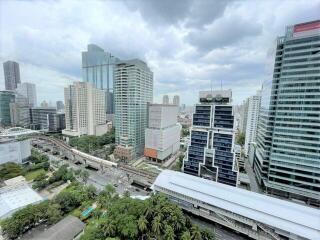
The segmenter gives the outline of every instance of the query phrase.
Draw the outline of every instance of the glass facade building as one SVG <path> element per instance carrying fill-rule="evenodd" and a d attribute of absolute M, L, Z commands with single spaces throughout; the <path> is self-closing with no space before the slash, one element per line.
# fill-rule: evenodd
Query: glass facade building
<path fill-rule="evenodd" d="M 195 111 L 193 115 L 193 122 L 190 137 L 190 141 L 187 152 L 187 156 L 184 160 L 183 169 L 185 173 L 198 176 L 232 186 L 237 186 L 238 170 L 236 165 L 234 149 L 235 133 L 233 107 L 231 104 L 231 90 L 226 91 L 200 92 L 200 104 L 195 105 Z"/>
<path fill-rule="evenodd" d="M 82 71 L 83 81 L 90 83 L 97 88 L 105 90 L 106 94 L 106 113 L 110 114 L 114 113 L 114 99 L 113 95 L 114 73 L 114 69 L 115 63 L 119 61 L 119 59 L 113 56 L 109 53 L 104 51 L 103 49 L 98 46 L 93 44 L 89 44 L 86 52 L 82 52 Z"/>
<path fill-rule="evenodd" d="M 20 72 L 19 65 L 17 62 L 11 61 L 7 61 L 3 63 L 4 74 L 5 80 L 5 89 L 8 90 L 15 90 L 20 82 Z"/>
<path fill-rule="evenodd" d="M 320 206 L 320 20 L 287 27 L 285 36 L 278 38 L 277 43 L 273 78 L 272 82 L 265 83 L 262 92 L 261 109 L 259 117 L 256 152 L 254 159 L 254 167 L 257 177 L 268 193 L 287 198 L 300 200 L 313 205 Z"/>
<path fill-rule="evenodd" d="M 12 91 L 0 91 L 0 126 L 4 127 L 6 126 L 10 126 L 11 124 L 11 118 L 10 105 L 15 102 L 15 93 Z"/>

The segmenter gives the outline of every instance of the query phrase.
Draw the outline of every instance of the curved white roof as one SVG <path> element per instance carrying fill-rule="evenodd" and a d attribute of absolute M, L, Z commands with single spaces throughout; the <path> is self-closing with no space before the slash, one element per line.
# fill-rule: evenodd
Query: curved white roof
<path fill-rule="evenodd" d="M 320 210 L 279 199 L 238 188 L 233 187 L 208 180 L 179 172 L 168 170 L 164 170 L 159 175 L 153 185 L 158 186 L 193 198 L 220 208 L 243 216 L 282 230 L 310 239 L 320 239 Z"/>

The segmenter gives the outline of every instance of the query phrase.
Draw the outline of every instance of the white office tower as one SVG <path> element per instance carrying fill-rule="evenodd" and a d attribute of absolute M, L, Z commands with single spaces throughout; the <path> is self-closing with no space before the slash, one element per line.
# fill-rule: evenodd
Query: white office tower
<path fill-rule="evenodd" d="M 37 105 L 37 104 L 36 85 L 31 83 L 26 82 L 20 83 L 19 83 L 17 88 L 16 91 L 19 94 L 25 97 L 28 101 L 29 106 L 32 107 L 36 107 Z"/>
<path fill-rule="evenodd" d="M 134 60 L 123 61 L 116 64 L 114 79 L 115 119 L 115 132 L 116 144 L 118 145 L 115 150 L 115 156 L 123 160 L 128 160 L 143 155 L 145 140 L 145 129 L 147 126 L 147 103 L 153 101 L 153 74 L 145 62 L 138 59 L 132 59 Z"/>
<path fill-rule="evenodd" d="M 173 105 L 175 105 L 179 107 L 180 105 L 180 97 L 177 95 L 176 94 L 173 98 Z"/>
<path fill-rule="evenodd" d="M 248 98 L 244 100 L 241 107 L 240 116 L 239 128 L 240 132 L 245 133 L 247 124 L 248 108 L 249 104 L 249 100 Z"/>
<path fill-rule="evenodd" d="M 75 82 L 71 85 L 70 85 L 64 89 L 65 107 L 66 129 L 62 131 L 63 134 L 71 136 L 92 135 L 98 136 L 103 134 L 107 132 L 106 118 L 105 105 L 105 91 L 98 89 L 94 87 L 89 83 L 85 82 Z"/>
<path fill-rule="evenodd" d="M 178 110 L 178 106 L 173 105 L 155 104 L 148 104 L 148 127 L 145 132 L 145 146 L 144 155 L 150 160 L 158 162 L 162 162 L 165 161 L 178 151 L 180 146 L 180 137 L 181 125 L 177 121 Z"/>
<path fill-rule="evenodd" d="M 261 91 L 258 91 L 256 95 L 251 96 L 248 100 L 248 110 L 246 123 L 245 138 L 245 142 L 244 149 L 246 156 L 248 155 L 249 147 L 250 142 L 255 142 L 257 127 L 259 112 L 261 101 Z"/>
<path fill-rule="evenodd" d="M 167 105 L 168 103 L 169 105 L 169 96 L 168 95 L 164 95 L 163 98 L 163 99 L 162 103 Z"/>

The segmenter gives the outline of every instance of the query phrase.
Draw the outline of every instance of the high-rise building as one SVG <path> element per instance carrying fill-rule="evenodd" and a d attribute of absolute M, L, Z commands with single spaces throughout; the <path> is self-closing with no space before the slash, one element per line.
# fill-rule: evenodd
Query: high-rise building
<path fill-rule="evenodd" d="M 260 182 L 268 193 L 291 199 L 295 199 L 319 206 L 320 202 L 320 110 L 319 106 L 320 98 L 320 67 L 319 62 L 320 20 L 312 22 L 302 23 L 287 27 L 285 36 L 278 38 L 275 59 L 273 80 L 264 84 L 262 91 L 262 96 L 257 135 L 257 145 L 254 160 L 254 170 Z"/>
<path fill-rule="evenodd" d="M 106 113 L 110 114 L 114 113 L 113 86 L 114 82 L 113 78 L 114 74 L 114 67 L 116 63 L 119 59 L 111 55 L 111 53 L 106 52 L 98 46 L 93 44 L 89 44 L 86 52 L 82 52 L 82 71 L 83 81 L 90 83 L 97 88 L 105 90 L 105 101 Z"/>
<path fill-rule="evenodd" d="M 180 139 L 181 125 L 177 122 L 178 110 L 178 106 L 173 105 L 155 104 L 148 104 L 148 127 L 145 131 L 145 144 L 144 155 L 150 160 L 158 162 L 162 162 L 165 161 L 178 151 L 180 147 Z"/>
<path fill-rule="evenodd" d="M 66 128 L 65 119 L 65 114 L 63 113 L 55 113 L 53 114 L 48 114 L 48 131 L 51 132 L 60 132 Z"/>
<path fill-rule="evenodd" d="M 249 99 L 248 98 L 244 100 L 241 107 L 240 115 L 240 119 L 239 128 L 240 132 L 245 133 L 246 131 L 247 122 L 248 112 L 249 103 Z"/>
<path fill-rule="evenodd" d="M 164 95 L 163 98 L 163 99 L 162 103 L 167 105 L 168 103 L 169 105 L 169 96 L 168 95 Z"/>
<path fill-rule="evenodd" d="M 56 103 L 56 107 L 58 112 L 64 112 L 65 107 L 63 101 L 57 101 Z"/>
<path fill-rule="evenodd" d="M 173 105 L 175 105 L 179 107 L 180 105 L 180 97 L 177 95 L 176 94 L 173 98 Z"/>
<path fill-rule="evenodd" d="M 20 82 L 20 74 L 19 65 L 17 62 L 11 61 L 7 61 L 3 63 L 4 72 L 5 82 L 5 89 L 8 90 L 14 90 L 17 88 L 17 84 L 21 83 Z"/>
<path fill-rule="evenodd" d="M 63 134 L 71 136 L 90 135 L 101 135 L 107 132 L 107 127 L 106 123 L 105 100 L 105 94 L 104 90 L 99 89 L 95 88 L 92 84 L 85 82 L 75 82 L 71 85 L 70 85 L 64 89 L 65 103 L 65 109 L 66 129 L 62 131 Z"/>
<path fill-rule="evenodd" d="M 30 107 L 29 102 L 27 98 L 17 93 L 16 92 L 14 102 L 10 103 L 10 111 L 11 125 L 14 126 L 19 126 L 27 128 L 29 128 L 30 124 Z"/>
<path fill-rule="evenodd" d="M 56 108 L 52 107 L 34 107 L 36 108 L 31 108 L 30 111 L 31 124 L 30 125 L 31 129 L 37 130 L 41 130 L 46 132 L 49 131 L 49 116 L 57 113 Z"/>
<path fill-rule="evenodd" d="M 128 160 L 143 155 L 145 140 L 145 129 L 147 126 L 147 103 L 153 101 L 153 74 L 145 62 L 138 59 L 132 59 L 134 60 L 123 61 L 116 64 L 115 73 L 115 86 L 114 90 L 115 98 L 115 130 L 116 144 L 118 145 L 115 150 L 115 155 L 121 159 Z"/>
<path fill-rule="evenodd" d="M 195 111 L 193 115 L 193 123 L 190 136 L 191 137 L 187 152 L 187 156 L 184 160 L 183 168 L 185 173 L 201 177 L 229 185 L 233 186 L 237 186 L 238 170 L 236 164 L 236 159 L 234 150 L 235 142 L 235 131 L 233 110 L 233 106 L 231 105 L 232 95 L 231 90 L 223 90 L 219 91 L 201 91 L 199 98 L 200 104 L 195 105 Z"/>
<path fill-rule="evenodd" d="M 248 102 L 247 118 L 246 123 L 245 138 L 244 151 L 247 157 L 249 149 L 249 145 L 251 142 L 255 142 L 256 136 L 257 126 L 259 114 L 261 99 L 261 93 L 259 90 L 256 95 L 249 97 Z"/>
<path fill-rule="evenodd" d="M 26 82 L 20 83 L 19 83 L 16 90 L 17 93 L 25 97 L 27 100 L 30 107 L 36 107 L 37 105 L 37 104 L 36 85 L 31 83 Z"/>
<path fill-rule="evenodd" d="M 6 126 L 10 126 L 11 124 L 11 123 L 10 104 L 15 102 L 15 95 L 14 91 L 0 91 L 0 126 L 4 127 Z"/>

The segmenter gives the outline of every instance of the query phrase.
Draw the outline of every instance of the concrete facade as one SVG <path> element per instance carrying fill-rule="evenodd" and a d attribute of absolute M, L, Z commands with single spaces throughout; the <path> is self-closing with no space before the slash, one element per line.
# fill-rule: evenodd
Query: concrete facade
<path fill-rule="evenodd" d="M 65 99 L 65 109 L 66 129 L 61 132 L 64 134 L 70 136 L 93 135 L 100 135 L 106 132 L 106 131 L 97 132 L 97 127 L 100 126 L 99 130 L 103 130 L 103 127 L 99 125 L 106 125 L 105 98 L 105 94 L 104 90 L 97 89 L 89 83 L 85 82 L 74 82 L 73 84 L 64 89 Z"/>
<path fill-rule="evenodd" d="M 145 132 L 145 146 L 144 155 L 151 160 L 158 161 L 163 161 L 167 159 L 178 151 L 180 146 L 180 137 L 181 125 L 177 123 L 178 107 L 179 106 L 160 104 L 148 104 L 148 127 Z"/>
<path fill-rule="evenodd" d="M 30 141 L 29 139 L 21 141 L 17 141 L 10 139 L 6 139 L 4 138 L 0 140 L 0 164 L 3 164 L 9 162 L 13 162 L 19 164 L 21 164 L 27 161 L 27 160 L 31 155 L 31 148 Z"/>

